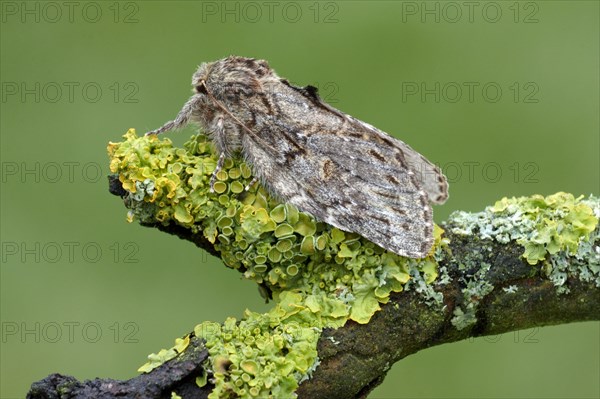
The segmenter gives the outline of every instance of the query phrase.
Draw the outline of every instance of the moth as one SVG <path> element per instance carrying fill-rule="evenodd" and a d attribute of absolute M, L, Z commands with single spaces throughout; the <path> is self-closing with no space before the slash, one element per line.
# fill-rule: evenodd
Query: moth
<path fill-rule="evenodd" d="M 275 73 L 265 60 L 233 56 L 201 64 L 192 77 L 193 94 L 183 107 L 175 119 L 146 134 L 158 134 L 185 126 L 190 122 L 197 123 L 209 136 L 220 155 L 211 182 L 211 189 L 216 173 L 221 169 L 225 159 L 241 155 L 252 168 L 254 176 L 275 197 L 313 215 L 317 219 L 345 231 L 357 233 L 387 250 L 406 257 L 421 258 L 427 255 L 433 245 L 433 225 L 431 204 L 443 204 L 448 197 L 448 183 L 440 169 L 403 142 L 370 125 L 340 111 L 324 102 L 313 86 L 297 87 Z"/>

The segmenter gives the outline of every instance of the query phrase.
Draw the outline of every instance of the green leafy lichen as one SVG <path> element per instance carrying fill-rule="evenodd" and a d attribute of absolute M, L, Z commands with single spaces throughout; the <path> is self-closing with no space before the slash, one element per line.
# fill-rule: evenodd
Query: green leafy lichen
<path fill-rule="evenodd" d="M 600 235 L 598 220 L 600 216 L 600 200 L 592 195 L 588 199 L 576 198 L 571 194 L 560 192 L 546 197 L 539 195 L 516 198 L 504 198 L 479 213 L 456 212 L 451 215 L 449 222 L 455 234 L 476 235 L 483 239 L 490 239 L 503 243 L 513 241 L 524 247 L 522 256 L 531 265 L 541 264 L 542 270 L 557 287 L 559 292 L 569 291 L 564 285 L 569 274 L 576 275 L 584 281 L 595 281 L 596 286 L 600 286 L 600 249 L 596 243 Z"/>
<path fill-rule="evenodd" d="M 148 362 L 141 366 L 138 370 L 138 372 L 149 372 L 155 368 L 161 365 L 167 361 L 172 359 L 176 357 L 186 349 L 190 342 L 190 337 L 191 336 L 187 335 L 183 338 L 176 338 L 175 344 L 172 348 L 168 349 L 164 349 L 160 350 L 157 354 L 152 354 L 148 355 Z"/>
<path fill-rule="evenodd" d="M 594 231 L 598 223 L 591 207 L 580 201 L 583 197 L 577 199 L 571 194 L 560 192 L 546 197 L 537 194 L 531 197 L 514 198 L 510 199 L 504 198 L 496 203 L 491 209 L 495 214 L 510 217 L 514 215 L 530 220 L 534 223 L 534 229 L 528 232 L 526 236 L 518 238 L 517 242 L 524 246 L 525 250 L 523 255 L 530 264 L 534 265 L 540 261 L 545 260 L 547 254 L 553 255 L 563 250 L 569 255 L 573 255 L 577 252 L 580 242 L 589 237 L 590 233 Z"/>
<path fill-rule="evenodd" d="M 423 260 L 407 259 L 386 251 L 356 234 L 345 232 L 320 222 L 289 204 L 281 204 L 258 184 L 247 192 L 243 189 L 252 181 L 251 168 L 239 159 L 228 159 L 216 177 L 214 192 L 210 192 L 210 180 L 216 167 L 217 158 L 207 137 L 202 135 L 193 136 L 182 148 L 175 148 L 169 139 L 161 139 L 156 136 L 137 137 L 133 129 L 124 135 L 125 141 L 109 144 L 110 170 L 117 175 L 127 193 L 125 198 L 129 221 L 137 220 L 145 224 L 176 224 L 204 237 L 213 244 L 226 266 L 237 270 L 272 292 L 277 305 L 268 313 L 263 315 L 247 311 L 241 320 L 228 319 L 223 325 L 204 323 L 196 328 L 196 334 L 206 339 L 215 389 L 211 398 L 230 391 L 241 397 L 291 397 L 300 380 L 317 364 L 316 343 L 322 327 L 340 327 L 349 319 L 365 324 L 393 292 L 401 292 L 410 281 L 418 291 L 427 293 L 430 303 L 441 303 L 441 297 L 430 286 L 438 275 L 437 262 L 447 241 L 441 238 L 443 231 L 435 227 L 436 243 L 430 255 Z M 179 352 L 173 350 L 155 355 L 142 371 L 148 371 Z"/>
<path fill-rule="evenodd" d="M 264 315 L 247 310 L 240 321 L 229 317 L 223 324 L 207 322 L 197 325 L 194 330 L 195 335 L 204 339 L 212 359 L 213 380 L 215 387 L 210 396 L 211 398 L 232 397 L 286 398 L 293 397 L 299 381 L 308 376 L 318 363 L 316 345 L 321 329 L 310 326 L 314 311 L 304 303 L 301 294 L 286 291 L 281 294 L 280 301 L 272 310 Z"/>

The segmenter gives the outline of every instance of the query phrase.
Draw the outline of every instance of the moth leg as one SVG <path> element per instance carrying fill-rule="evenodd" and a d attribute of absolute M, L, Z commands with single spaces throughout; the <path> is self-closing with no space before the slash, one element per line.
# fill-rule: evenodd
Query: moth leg
<path fill-rule="evenodd" d="M 158 134 L 183 127 L 187 125 L 194 109 L 198 107 L 197 103 L 199 100 L 199 96 L 192 96 L 184 105 L 180 111 L 175 119 L 167 122 L 159 128 L 148 132 L 144 135 L 149 135 Z"/>
<path fill-rule="evenodd" d="M 255 176 L 245 188 L 244 191 L 249 191 L 252 187 L 253 186 L 257 183 L 258 179 L 259 178 Z"/>
<path fill-rule="evenodd" d="M 216 180 L 216 176 L 218 172 L 222 169 L 224 163 L 225 157 L 225 153 L 221 153 L 217 162 L 216 168 L 215 169 L 211 177 L 210 184 L 210 192 L 213 193 L 214 191 L 214 184 Z"/>
<path fill-rule="evenodd" d="M 146 136 L 151 135 L 156 135 L 172 130 L 177 127 L 176 122 L 173 120 L 164 124 L 164 125 L 157 129 L 145 133 Z"/>

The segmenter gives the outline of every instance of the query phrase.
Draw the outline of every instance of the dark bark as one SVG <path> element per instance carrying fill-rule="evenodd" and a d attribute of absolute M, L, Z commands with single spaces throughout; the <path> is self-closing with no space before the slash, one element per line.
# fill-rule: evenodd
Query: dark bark
<path fill-rule="evenodd" d="M 169 361 L 147 374 L 142 374 L 129 380 L 123 381 L 108 379 L 97 379 L 80 382 L 72 377 L 59 374 L 52 374 L 40 381 L 34 383 L 27 395 L 27 399 L 48 399 L 71 398 L 76 399 L 93 398 L 97 399 L 120 398 L 155 398 L 166 399 L 171 398 L 171 392 L 176 391 L 184 398 L 206 398 L 210 391 L 199 389 L 195 382 L 195 377 L 203 374 L 202 364 L 209 354 L 200 341 L 196 339 L 191 341 L 186 351 L 177 357 L 177 361 Z"/>

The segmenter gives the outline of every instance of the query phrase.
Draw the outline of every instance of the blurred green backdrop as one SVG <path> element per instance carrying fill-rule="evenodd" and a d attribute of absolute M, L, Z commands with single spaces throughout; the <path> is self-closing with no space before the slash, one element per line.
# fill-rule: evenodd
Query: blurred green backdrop
<path fill-rule="evenodd" d="M 476 211 L 502 197 L 563 191 L 599 195 L 599 3 L 595 1 L 398 2 L 392 1 L 290 2 L 152 1 L 124 2 L 1 2 L 1 155 L 2 159 L 1 228 L 1 398 L 23 397 L 31 382 L 56 371 L 81 378 L 131 378 L 150 353 L 169 346 L 198 322 L 242 315 L 243 309 L 266 310 L 254 285 L 184 241 L 125 222 L 126 211 L 119 199 L 108 194 L 106 145 L 134 126 L 140 134 L 174 117 L 190 93 L 189 79 L 199 63 L 234 54 L 267 59 L 279 74 L 298 84 L 316 84 L 324 98 L 337 107 L 400 138 L 442 166 L 451 183 L 449 202 L 434 211 L 438 223 L 456 209 Z M 393 367 L 384 383 L 372 394 L 372 398 L 596 398 L 600 396 L 600 325 L 596 322 L 535 329 L 433 348 L 411 356 Z M 192 129 L 169 136 L 183 144 Z"/>

